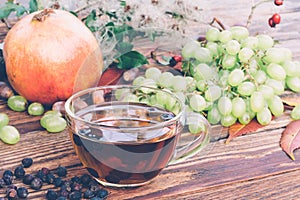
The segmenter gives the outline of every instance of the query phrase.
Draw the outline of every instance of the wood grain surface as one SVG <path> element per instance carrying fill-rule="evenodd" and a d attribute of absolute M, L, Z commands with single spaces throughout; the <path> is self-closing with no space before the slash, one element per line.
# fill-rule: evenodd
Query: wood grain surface
<path fill-rule="evenodd" d="M 149 184 L 142 187 L 127 189 L 106 188 L 110 192 L 108 199 L 213 199 L 246 200 L 250 199 L 295 200 L 300 199 L 300 151 L 295 151 L 296 160 L 292 161 L 282 150 L 279 145 L 281 134 L 290 120 L 288 109 L 283 116 L 277 117 L 268 125 L 250 134 L 236 138 L 225 146 L 225 141 L 228 135 L 228 129 L 217 126 L 213 127 L 211 141 L 205 149 L 195 156 L 181 163 L 168 166 L 162 173 Z M 0 176 L 5 169 L 13 169 L 21 163 L 22 158 L 27 157 L 33 158 L 35 164 L 25 172 L 34 172 L 44 167 L 54 169 L 61 165 L 67 167 L 68 171 L 67 178 L 87 172 L 80 163 L 71 145 L 67 131 L 56 134 L 51 134 L 45 131 L 39 124 L 40 117 L 33 117 L 24 112 L 19 113 L 11 111 L 4 100 L 0 100 L 0 111 L 8 114 L 10 118 L 10 124 L 16 126 L 21 132 L 21 141 L 15 145 L 6 145 L 0 142 Z M 278 45 L 286 47 L 292 50 L 294 59 L 300 60 L 300 0 L 285 0 L 283 7 L 276 7 L 271 3 L 265 3 L 256 10 L 252 19 L 252 23 L 249 28 L 251 34 L 262 33 L 270 34 L 274 39 L 279 41 Z M 245 23 L 250 12 L 251 1 L 245 0 L 214 1 L 204 0 L 203 7 L 207 12 L 207 19 L 214 17 L 221 19 L 223 23 L 228 26 Z M 30 195 L 28 199 L 45 199 L 45 194 L 49 188 L 54 188 L 50 185 L 46 185 L 39 191 L 30 190 Z M 268 27 L 267 20 L 275 12 L 281 13 L 282 22 L 274 29 Z M 208 26 L 202 25 L 192 25 L 189 33 L 191 37 L 203 34 Z M 0 38 L 3 39 L 8 30 L 4 25 L 0 23 Z M 4 197 L 4 189 L 0 189 L 0 197 Z"/>

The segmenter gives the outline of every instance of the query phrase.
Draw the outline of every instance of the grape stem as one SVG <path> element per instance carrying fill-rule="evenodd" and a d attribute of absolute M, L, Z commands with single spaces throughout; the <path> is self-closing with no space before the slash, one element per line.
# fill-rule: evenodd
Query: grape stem
<path fill-rule="evenodd" d="M 251 10 L 247 20 L 246 28 L 247 26 L 248 28 L 251 23 L 254 12 L 257 7 L 262 4 L 271 1 L 269 0 L 263 0 L 256 3 L 255 4 L 254 0 L 251 0 L 252 4 Z"/>
<path fill-rule="evenodd" d="M 226 30 L 225 26 L 223 24 L 218 18 L 214 17 L 213 20 L 208 24 L 212 26 L 213 26 L 213 25 L 215 22 L 220 26 L 222 30 Z"/>

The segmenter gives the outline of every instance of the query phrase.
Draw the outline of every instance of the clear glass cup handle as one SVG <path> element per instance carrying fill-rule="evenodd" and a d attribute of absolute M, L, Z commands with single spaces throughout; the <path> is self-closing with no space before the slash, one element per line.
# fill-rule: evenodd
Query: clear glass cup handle
<path fill-rule="evenodd" d="M 176 148 L 172 159 L 170 160 L 169 165 L 170 165 L 182 162 L 187 159 L 195 155 L 201 151 L 210 141 L 210 138 L 209 133 L 211 133 L 211 126 L 207 120 L 203 116 L 199 114 L 198 119 L 199 120 L 200 118 L 200 121 L 196 121 L 188 122 L 188 120 L 184 120 L 184 126 L 182 130 L 183 130 L 180 137 Z M 192 123 L 203 123 L 204 127 L 204 130 L 196 134 L 191 133 L 187 131 L 186 132 L 187 126 Z M 184 118 L 188 117 L 185 114 Z"/>

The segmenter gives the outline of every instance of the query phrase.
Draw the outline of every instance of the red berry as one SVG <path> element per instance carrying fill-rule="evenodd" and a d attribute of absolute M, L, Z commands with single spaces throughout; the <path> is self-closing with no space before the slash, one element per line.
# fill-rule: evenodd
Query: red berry
<path fill-rule="evenodd" d="M 279 14 L 275 13 L 274 15 L 273 13 L 272 19 L 275 24 L 279 24 L 281 20 L 281 18 Z"/>
<path fill-rule="evenodd" d="M 283 0 L 274 0 L 274 4 L 277 6 L 281 6 L 283 4 Z"/>
<path fill-rule="evenodd" d="M 174 55 L 176 56 L 173 56 L 173 59 L 177 62 L 181 62 L 182 61 L 182 57 L 178 55 Z"/>
<path fill-rule="evenodd" d="M 269 18 L 268 22 L 270 27 L 274 28 L 276 25 L 273 20 L 272 18 L 273 17 Z"/>

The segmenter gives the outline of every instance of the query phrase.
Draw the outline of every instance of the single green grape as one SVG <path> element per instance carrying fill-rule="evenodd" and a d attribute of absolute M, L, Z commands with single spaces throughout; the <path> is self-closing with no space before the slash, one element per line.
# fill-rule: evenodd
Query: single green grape
<path fill-rule="evenodd" d="M 274 89 L 271 87 L 267 85 L 262 84 L 264 85 L 259 85 L 257 89 L 257 91 L 261 92 L 261 93 L 266 100 L 268 100 L 272 98 L 273 98 L 274 94 Z"/>
<path fill-rule="evenodd" d="M 265 72 L 262 70 L 257 70 L 255 74 L 254 73 L 253 77 L 257 84 L 262 84 L 267 80 L 267 76 Z"/>
<path fill-rule="evenodd" d="M 157 68 L 155 67 L 151 67 L 147 69 L 146 68 L 145 74 L 145 78 L 155 80 L 153 81 L 157 81 L 159 78 L 162 72 Z"/>
<path fill-rule="evenodd" d="M 9 144 L 15 144 L 19 142 L 20 138 L 20 134 L 18 130 L 13 126 L 9 125 L 6 125 L 0 128 L 0 138 L 4 143 Z"/>
<path fill-rule="evenodd" d="M 291 90 L 295 92 L 300 92 L 300 78 L 298 77 L 287 77 L 286 82 L 287 87 Z"/>
<path fill-rule="evenodd" d="M 287 76 L 299 76 L 299 74 L 297 74 L 298 72 L 296 63 L 294 61 L 286 60 L 287 61 L 283 62 L 281 66 L 283 67 L 285 71 Z"/>
<path fill-rule="evenodd" d="M 227 114 L 229 115 L 222 116 L 221 121 L 222 126 L 227 127 L 228 127 L 236 123 L 237 120 L 238 119 L 231 114 Z"/>
<path fill-rule="evenodd" d="M 224 44 L 231 40 L 232 40 L 232 35 L 231 31 L 228 30 L 224 30 L 220 32 L 219 37 L 219 41 Z"/>
<path fill-rule="evenodd" d="M 266 103 L 264 98 L 261 92 L 255 91 L 250 97 L 250 105 L 251 109 L 253 112 L 257 112 L 261 111 L 264 107 Z"/>
<path fill-rule="evenodd" d="M 253 83 L 249 81 L 246 81 L 244 82 L 239 85 L 238 86 L 237 90 L 239 94 L 241 94 L 243 96 L 249 96 L 255 91 L 256 87 L 255 87 L 254 83 Z"/>
<path fill-rule="evenodd" d="M 223 96 L 219 98 L 217 105 L 219 112 L 224 116 L 229 115 L 231 113 L 232 109 L 232 103 L 230 98 L 226 96 Z"/>
<path fill-rule="evenodd" d="M 206 47 L 206 48 L 210 50 L 212 57 L 214 58 L 218 56 L 219 56 L 219 47 L 217 43 L 213 42 L 207 42 Z"/>
<path fill-rule="evenodd" d="M 20 112 L 25 111 L 28 103 L 26 99 L 22 96 L 18 95 L 14 95 L 9 98 L 7 102 L 8 106 L 11 110 Z"/>
<path fill-rule="evenodd" d="M 222 89 L 217 85 L 212 85 L 210 86 L 209 86 L 205 92 L 205 99 L 208 101 L 213 102 L 217 100 L 221 97 L 222 93 Z"/>
<path fill-rule="evenodd" d="M 267 85 L 273 88 L 275 96 L 276 95 L 280 95 L 284 93 L 285 84 L 281 81 L 276 80 L 269 78 L 268 78 L 265 83 L 265 85 Z"/>
<path fill-rule="evenodd" d="M 28 107 L 28 114 L 35 116 L 38 116 L 43 114 L 44 112 L 44 107 L 41 103 L 35 102 L 31 103 Z"/>
<path fill-rule="evenodd" d="M 254 51 L 251 49 L 247 47 L 245 47 L 241 49 L 238 53 L 238 57 L 240 61 L 240 62 L 247 63 L 248 63 L 250 59 L 254 56 Z"/>
<path fill-rule="evenodd" d="M 268 100 L 268 105 L 269 109 L 274 116 L 281 116 L 283 114 L 284 110 L 284 105 L 281 98 L 278 96 L 276 95 L 274 96 Z"/>
<path fill-rule="evenodd" d="M 227 42 L 225 47 L 226 51 L 229 55 L 237 55 L 240 50 L 241 45 L 240 44 L 237 40 L 231 40 Z"/>
<path fill-rule="evenodd" d="M 238 69 L 233 69 L 235 70 L 231 71 L 228 77 L 228 84 L 232 86 L 237 86 L 241 84 L 243 82 L 244 78 L 244 73 L 242 69 L 236 68 Z"/>
<path fill-rule="evenodd" d="M 192 76 L 194 77 L 196 81 L 203 80 L 208 80 L 212 78 L 213 76 L 213 72 L 211 67 L 204 63 L 202 63 L 198 65 L 193 68 L 191 72 Z"/>
<path fill-rule="evenodd" d="M 184 79 L 185 77 L 186 86 L 186 90 L 187 92 L 191 92 L 195 91 L 197 87 L 196 85 L 196 81 L 193 77 L 189 76 L 185 76 Z"/>
<path fill-rule="evenodd" d="M 222 67 L 225 69 L 230 69 L 234 68 L 237 64 L 237 57 L 236 55 L 232 55 L 226 54 L 223 56 L 222 63 Z"/>
<path fill-rule="evenodd" d="M 248 37 L 243 40 L 242 39 L 241 45 L 242 47 L 246 47 L 253 50 L 256 49 L 257 49 L 258 45 L 258 38 L 253 36 L 250 36 Z"/>
<path fill-rule="evenodd" d="M 242 26 L 233 26 L 228 30 L 230 30 L 232 34 L 232 38 L 236 40 L 241 41 L 249 36 L 249 32 L 247 28 Z"/>
<path fill-rule="evenodd" d="M 206 103 L 205 98 L 198 94 L 192 94 L 189 98 L 189 104 L 192 109 L 193 110 L 197 112 L 199 112 L 205 109 L 206 107 Z"/>
<path fill-rule="evenodd" d="M 53 133 L 57 133 L 62 131 L 67 127 L 67 123 L 65 119 L 61 117 L 53 116 L 51 117 L 47 120 L 46 121 L 45 127 L 48 132 Z"/>
<path fill-rule="evenodd" d="M 206 132 L 206 128 L 207 128 L 202 116 L 200 113 L 190 112 L 185 115 L 187 115 L 186 120 L 186 125 L 187 125 L 190 132 L 190 133 L 197 134 L 202 132 Z"/>
<path fill-rule="evenodd" d="M 206 90 L 207 88 L 207 82 L 204 80 L 200 80 L 196 82 L 196 84 L 197 90 L 202 91 L 202 92 Z"/>
<path fill-rule="evenodd" d="M 257 35 L 256 38 L 258 39 L 258 43 L 257 45 L 258 49 L 265 51 L 266 50 L 272 47 L 273 47 L 274 43 L 274 41 L 269 35 L 261 34 L 259 35 Z"/>
<path fill-rule="evenodd" d="M 253 117 L 249 112 L 245 112 L 243 115 L 238 118 L 238 120 L 241 124 L 246 125 L 250 123 L 253 118 Z"/>
<path fill-rule="evenodd" d="M 267 49 L 267 50 L 263 59 L 265 62 L 270 63 L 274 63 L 279 64 L 285 61 L 287 57 L 285 56 L 288 56 L 284 53 L 283 53 L 281 48 L 274 47 Z"/>
<path fill-rule="evenodd" d="M 145 79 L 145 77 L 143 76 L 139 76 L 137 77 L 133 80 L 132 85 L 137 86 L 139 86 Z"/>
<path fill-rule="evenodd" d="M 206 40 L 210 42 L 214 42 L 218 40 L 219 38 L 220 31 L 216 28 L 214 27 L 209 28 L 206 32 Z"/>
<path fill-rule="evenodd" d="M 130 94 L 130 89 L 126 88 L 122 88 L 115 90 L 115 94 L 114 94 L 117 100 L 122 100 L 120 99 L 124 98 L 124 96 L 128 94 L 129 92 Z"/>
<path fill-rule="evenodd" d="M 300 118 L 300 104 L 296 105 L 292 110 L 291 114 L 291 118 L 294 120 L 299 120 Z"/>
<path fill-rule="evenodd" d="M 54 117 L 61 117 L 62 115 L 59 111 L 55 110 L 50 110 L 46 112 L 45 112 L 43 116 L 41 117 L 40 122 L 41 126 L 44 128 L 46 128 L 46 124 L 48 119 Z"/>
<path fill-rule="evenodd" d="M 177 92 L 182 91 L 186 91 L 187 89 L 187 85 L 186 80 L 183 76 L 177 75 L 173 77 L 172 82 L 172 86 L 171 86 L 174 91 Z"/>
<path fill-rule="evenodd" d="M 246 111 L 246 104 L 244 100 L 240 97 L 236 97 L 232 99 L 232 114 L 233 116 L 238 118 L 243 116 Z"/>
<path fill-rule="evenodd" d="M 266 70 L 267 74 L 273 79 L 278 80 L 280 81 L 285 80 L 286 76 L 286 73 L 283 67 L 282 68 L 279 64 L 271 63 L 267 66 Z"/>
<path fill-rule="evenodd" d="M 171 88 L 172 84 L 172 82 L 174 75 L 170 72 L 163 72 L 159 77 L 158 81 L 157 79 L 157 83 L 160 87 L 167 88 Z"/>
<path fill-rule="evenodd" d="M 208 49 L 204 47 L 198 47 L 195 52 L 194 55 L 194 56 L 196 59 L 197 60 L 201 63 L 208 63 L 212 62 L 213 58 L 212 60 L 212 55 L 209 49 Z"/>
<path fill-rule="evenodd" d="M 194 40 L 187 42 L 183 47 L 181 52 L 183 57 L 187 59 L 192 58 L 194 57 L 196 49 L 200 48 L 199 47 L 199 42 L 198 42 Z"/>
<path fill-rule="evenodd" d="M 222 117 L 216 105 L 214 104 L 210 110 L 208 111 L 207 115 L 207 119 L 210 123 L 214 125 L 219 123 L 221 121 L 221 117 Z"/>
<path fill-rule="evenodd" d="M 272 115 L 270 111 L 267 107 L 265 107 L 259 111 L 256 116 L 258 122 L 262 125 L 267 125 L 271 122 L 272 118 Z"/>
<path fill-rule="evenodd" d="M 4 126 L 8 125 L 9 121 L 9 118 L 7 114 L 5 113 L 0 113 L 0 128 Z"/>

